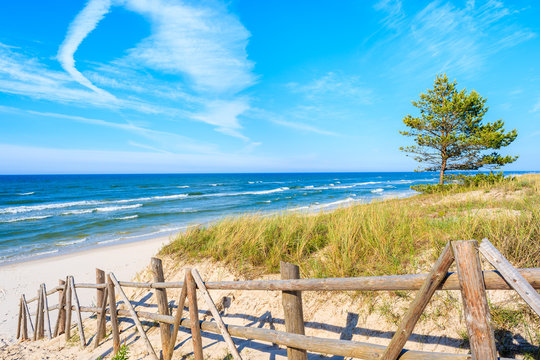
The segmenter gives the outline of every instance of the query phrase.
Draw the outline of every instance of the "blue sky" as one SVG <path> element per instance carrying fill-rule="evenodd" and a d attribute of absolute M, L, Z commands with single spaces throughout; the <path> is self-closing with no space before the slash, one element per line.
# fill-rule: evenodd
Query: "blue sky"
<path fill-rule="evenodd" d="M 519 136 L 504 152 L 521 156 L 508 170 L 540 170 L 540 4 L 534 1 L 375 1 L 267 1 L 235 0 L 225 3 L 218 1 L 143 0 L 37 1 L 0 1 L 0 173 L 95 173 L 325 171 L 412 171 L 417 165 L 397 149 L 410 141 L 399 134 L 405 114 L 415 114 L 411 101 L 432 85 L 436 75 L 444 71 L 463 88 L 474 89 L 488 99 L 487 121 L 503 118 L 507 129 L 517 128 Z"/>

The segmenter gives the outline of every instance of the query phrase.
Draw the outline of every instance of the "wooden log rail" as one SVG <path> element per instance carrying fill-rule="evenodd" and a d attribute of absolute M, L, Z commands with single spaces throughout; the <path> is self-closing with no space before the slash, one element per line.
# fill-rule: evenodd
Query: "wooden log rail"
<path fill-rule="evenodd" d="M 318 353 L 351 357 L 369 360 L 380 359 L 386 348 L 385 346 L 347 340 L 332 339 L 303 335 L 293 334 L 281 331 L 265 329 L 231 325 L 226 325 L 227 329 L 231 336 L 274 343 L 279 345 L 292 347 Z M 472 360 L 471 354 L 454 354 L 404 350 L 400 359 L 407 360 L 417 359 L 420 360 Z M 169 324 L 174 324 L 174 317 L 170 315 L 162 315 L 150 312 L 140 311 L 135 311 L 139 318 Z M 219 327 L 215 322 L 203 321 L 199 321 L 200 327 L 203 331 L 216 334 L 221 334 Z M 101 313 L 100 307 L 90 307 L 80 306 L 81 312 L 96 313 Z M 117 309 L 117 315 L 131 319 L 131 315 L 130 311 L 123 309 Z M 180 325 L 186 328 L 191 328 L 191 322 L 189 318 L 183 318 Z M 110 314 L 109 308 L 105 313 Z M 505 360 L 503 357 L 498 359 Z"/>
<path fill-rule="evenodd" d="M 429 274 L 416 274 L 414 275 L 400 275 L 382 276 L 314 279 L 277 280 L 232 281 L 212 282 L 205 282 L 206 288 L 210 290 L 252 290 L 287 291 L 374 291 L 419 290 Z M 497 271 L 483 271 L 484 282 L 487 290 L 509 290 L 513 289 Z M 164 288 L 182 288 L 184 282 L 154 282 L 150 283 L 119 281 L 120 285 L 124 287 L 155 289 Z M 540 289 L 540 268 L 517 269 L 521 275 L 534 289 Z M 437 290 L 460 290 L 459 282 L 457 273 L 451 271 Z M 75 288 L 101 289 L 105 288 L 106 284 L 78 283 Z M 63 286 L 58 286 L 47 291 L 47 296 L 62 290 Z M 27 304 L 36 301 L 37 297 L 27 300 Z"/>
<path fill-rule="evenodd" d="M 205 282 L 207 289 L 266 290 L 304 291 L 327 290 L 333 291 L 348 290 L 373 290 L 377 291 L 392 290 L 414 290 L 420 287 L 428 274 L 406 275 L 354 278 L 306 279 L 288 280 L 222 282 Z M 353 341 L 331 339 L 308 336 L 273 330 L 228 325 L 227 329 L 232 336 L 255 340 L 266 341 L 280 345 L 326 354 L 356 357 L 364 359 L 381 359 L 386 347 L 372 344 Z M 450 354 L 403 350 L 400 359 L 449 360 L 473 359 L 470 354 Z M 487 289 L 511 289 L 496 271 L 483 271 L 484 278 Z M 137 283 L 118 281 L 121 286 L 140 288 L 177 288 L 183 285 L 182 282 Z M 135 311 L 139 318 L 167 324 L 174 324 L 174 317 L 170 315 L 164 315 L 141 311 Z M 540 268 L 519 269 L 520 274 L 536 289 L 540 289 Z M 459 283 L 455 273 L 449 273 L 445 281 L 438 289 L 443 290 L 459 290 Z M 215 322 L 200 321 L 200 326 L 203 331 L 220 334 L 220 330 Z M 98 307 L 80 306 L 80 312 L 101 314 L 102 309 Z M 101 285 L 80 283 L 75 285 L 76 288 L 105 288 Z M 130 311 L 122 309 L 117 309 L 117 315 L 131 318 Z M 46 292 L 48 296 L 58 291 L 62 291 L 65 287 L 59 286 Z M 191 328 L 190 319 L 182 319 L 180 326 Z M 59 304 L 48 307 L 48 311 L 59 310 Z M 72 305 L 70 310 L 75 311 L 77 306 Z M 26 302 L 37 301 L 37 297 Z M 110 309 L 105 312 L 110 315 Z"/>
<path fill-rule="evenodd" d="M 160 260 L 152 259 L 154 282 L 149 283 L 118 281 L 111 272 L 105 281 L 105 273 L 98 269 L 95 283 L 75 283 L 73 277 L 69 276 L 64 284 L 46 291 L 44 283 L 39 287 L 38 296 L 26 301 L 24 295 L 20 299 L 17 338 L 27 339 L 27 317 L 35 340 L 43 337 L 45 320 L 48 325 L 48 336 L 53 337 L 50 326 L 49 311 L 60 310 L 54 336 L 60 335 L 60 323 L 65 322 L 65 338 L 70 339 L 71 313 L 75 312 L 82 347 L 86 346 L 80 312 L 98 313 L 98 326 L 95 347 L 99 346 L 100 332 L 109 313 L 113 330 L 113 355 L 118 351 L 120 344 L 117 316 L 128 317 L 134 321 L 140 334 L 146 342 L 148 352 L 155 360 L 159 357 L 146 335 L 139 318 L 160 323 L 162 348 L 162 357 L 166 360 L 171 358 L 179 325 L 191 329 L 195 358 L 203 360 L 201 331 L 220 334 L 228 338 L 228 345 L 235 350 L 232 336 L 253 340 L 258 340 L 288 347 L 288 359 L 299 360 L 307 359 L 305 351 L 365 359 L 414 359 L 437 360 L 480 359 L 477 354 L 491 354 L 490 359 L 497 359 L 495 346 L 481 338 L 475 343 L 472 354 L 449 354 L 404 350 L 403 346 L 410 335 L 419 316 L 436 290 L 461 290 L 465 306 L 478 319 L 466 322 L 469 333 L 482 321 L 489 325 L 489 310 L 485 296 L 485 290 L 515 290 L 515 284 L 507 282 L 498 271 L 482 271 L 477 252 L 478 244 L 474 241 L 459 241 L 450 243 L 430 274 L 314 279 L 299 279 L 299 269 L 292 264 L 282 263 L 282 280 L 203 282 L 196 270 L 186 270 L 186 282 L 165 282 Z M 304 335 L 301 291 L 392 291 L 396 290 L 420 290 L 409 312 L 389 347 L 354 341 L 323 338 Z M 208 304 L 214 304 L 207 290 L 247 290 L 282 291 L 285 320 L 287 331 L 280 331 L 224 324 L 216 308 L 213 314 L 218 322 L 198 321 L 196 290 L 202 291 Z M 156 289 L 159 313 L 137 311 L 133 308 L 122 287 Z M 519 277 L 534 289 L 540 289 L 540 268 L 513 269 L 515 277 Z M 96 289 L 99 307 L 80 306 L 76 289 Z M 182 288 L 176 317 L 170 312 L 166 290 L 170 288 Z M 59 291 L 59 304 L 49 307 L 46 297 Z M 459 252 L 458 273 L 446 272 Z M 128 309 L 118 309 L 116 305 L 115 290 L 119 293 Z M 188 298 L 190 319 L 182 319 L 184 301 Z M 27 303 L 37 302 L 35 314 L 29 313 Z M 486 325 L 479 333 L 493 337 Z M 37 322 L 34 330 L 31 319 L 34 314 Z M 242 359 L 236 351 L 235 359 Z M 461 248 L 468 250 L 460 253 Z M 173 325 L 173 333 L 169 325 Z"/>

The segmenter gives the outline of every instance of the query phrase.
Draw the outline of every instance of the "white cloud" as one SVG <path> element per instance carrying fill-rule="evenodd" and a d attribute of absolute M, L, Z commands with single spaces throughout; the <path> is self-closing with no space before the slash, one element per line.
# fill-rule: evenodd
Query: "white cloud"
<path fill-rule="evenodd" d="M 341 136 L 334 132 L 321 129 L 311 125 L 298 122 L 287 121 L 282 119 L 276 118 L 271 118 L 270 121 L 276 124 L 294 129 L 306 132 L 310 132 L 322 135 L 333 136 Z"/>
<path fill-rule="evenodd" d="M 213 153 L 216 151 L 214 145 L 204 144 L 195 140 L 177 133 L 152 129 L 137 125 L 130 122 L 121 123 L 79 116 L 56 113 L 35 111 L 31 110 L 24 110 L 12 107 L 0 105 L 0 112 L 19 114 L 28 114 L 43 117 L 58 119 L 64 119 L 86 124 L 97 126 L 110 128 L 130 132 L 139 135 L 163 147 L 170 149 L 170 151 L 185 151 L 199 153 Z"/>
<path fill-rule="evenodd" d="M 250 107 L 249 100 L 237 94 L 256 82 L 256 76 L 252 73 L 253 63 L 247 59 L 246 49 L 250 34 L 236 17 L 228 12 L 227 7 L 218 2 L 189 4 L 179 0 L 89 0 L 70 25 L 65 38 L 56 56 L 66 73 L 51 70 L 36 58 L 25 55 L 22 50 L 14 50 L 0 44 L 0 92 L 80 106 L 116 109 L 128 109 L 147 114 L 159 114 L 171 120 L 196 120 L 212 125 L 216 131 L 245 140 L 249 140 L 241 131 L 239 116 Z M 145 17 L 150 23 L 151 34 L 130 49 L 126 48 L 124 56 L 105 65 L 86 62 L 83 70 L 76 68 L 76 54 L 79 47 L 109 11 L 114 11 L 114 6 L 122 6 Z"/>
<path fill-rule="evenodd" d="M 303 122 L 290 120 L 291 118 L 294 119 L 300 117 L 298 113 L 295 113 L 291 111 L 283 111 L 287 115 L 277 114 L 263 109 L 255 108 L 249 110 L 249 116 L 256 119 L 262 119 L 272 123 L 278 125 L 296 130 L 303 132 L 309 132 L 321 135 L 330 136 L 341 136 L 340 134 L 320 128 L 312 124 L 307 124 Z M 309 112 L 313 111 L 318 112 L 318 109 L 310 109 Z M 287 116 L 287 120 L 283 119 Z"/>
<path fill-rule="evenodd" d="M 71 76 L 63 72 L 51 70 L 36 58 L 29 57 L 13 48 L 0 43 L 0 92 L 29 97 L 35 99 L 52 101 L 67 104 L 73 104 L 84 107 L 92 106 L 101 108 L 118 109 L 132 109 L 139 112 L 153 114 L 166 113 L 178 116 L 181 111 L 159 104 L 153 104 L 131 96 L 127 99 L 113 98 L 101 92 L 96 92 L 82 88 L 73 80 Z"/>
<path fill-rule="evenodd" d="M 245 99 L 238 99 L 233 101 L 212 101 L 207 104 L 205 110 L 192 116 L 193 119 L 217 126 L 216 130 L 225 134 L 245 140 L 249 140 L 248 138 L 242 135 L 239 131 L 241 127 L 237 117 L 249 109 L 249 105 Z"/>
<path fill-rule="evenodd" d="M 540 111 L 540 100 L 539 98 L 536 104 L 535 104 L 531 110 L 531 112 L 536 112 Z"/>
<path fill-rule="evenodd" d="M 134 48 L 128 51 L 128 56 L 122 60 L 135 66 L 144 66 L 172 74 L 184 74 L 189 77 L 198 91 L 217 93 L 236 93 L 255 83 L 255 77 L 251 72 L 254 65 L 247 58 L 246 48 L 250 34 L 235 16 L 231 15 L 224 6 L 217 4 L 213 7 L 193 6 L 182 2 L 138 0 L 127 0 L 126 5 L 129 9 L 146 16 L 152 24 L 152 34 L 141 42 Z"/>
<path fill-rule="evenodd" d="M 326 99 L 330 96 L 337 98 L 344 99 L 342 98 L 353 99 L 358 103 L 364 104 L 368 104 L 372 103 L 372 90 L 363 85 L 359 77 L 336 72 L 328 72 L 322 76 L 312 80 L 309 82 L 304 84 L 294 83 L 289 83 L 288 86 L 292 91 L 302 93 L 309 99 L 319 98 L 321 97 Z"/>
<path fill-rule="evenodd" d="M 461 8 L 449 2 L 433 1 L 415 15 L 403 20 L 399 25 L 400 36 L 396 38 L 397 44 L 386 44 L 387 48 L 393 52 L 388 58 L 398 60 L 399 69 L 393 69 L 394 73 L 425 71 L 431 73 L 449 72 L 473 75 L 484 68 L 490 57 L 505 49 L 515 46 L 536 36 L 532 30 L 522 27 L 516 20 L 517 11 L 511 10 L 500 1 L 489 0 L 480 2 L 469 1 Z M 380 6 L 379 9 L 388 13 L 387 7 Z M 390 29 L 392 24 L 384 24 Z M 398 10 L 389 10 L 394 12 Z"/>
<path fill-rule="evenodd" d="M 386 26 L 390 28 L 397 29 L 401 25 L 405 18 L 405 14 L 402 8 L 402 4 L 401 0 L 380 0 L 373 6 L 376 10 L 385 12 L 387 14 L 383 19 L 382 23 Z"/>
<path fill-rule="evenodd" d="M 82 11 L 78 14 L 69 27 L 67 35 L 59 49 L 57 57 L 64 70 L 70 74 L 74 80 L 78 82 L 82 85 L 100 94 L 108 96 L 112 96 L 105 91 L 96 87 L 82 74 L 75 68 L 74 54 L 79 46 L 89 33 L 94 30 L 99 22 L 109 11 L 111 4 L 111 0 L 90 0 Z"/>

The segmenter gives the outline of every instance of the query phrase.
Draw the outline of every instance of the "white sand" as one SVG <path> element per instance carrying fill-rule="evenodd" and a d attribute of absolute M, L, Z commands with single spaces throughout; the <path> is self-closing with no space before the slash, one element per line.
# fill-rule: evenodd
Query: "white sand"
<path fill-rule="evenodd" d="M 18 307 L 21 294 L 25 294 L 27 299 L 35 297 L 41 283 L 45 283 L 48 289 L 57 286 L 59 279 L 65 279 L 66 275 L 73 275 L 77 282 L 86 282 L 95 283 L 95 268 L 99 268 L 107 272 L 112 271 L 120 279 L 130 279 L 150 262 L 150 257 L 158 251 L 165 243 L 169 242 L 169 237 L 161 237 L 143 241 L 84 250 L 80 252 L 24 262 L 0 266 L 0 344 L 13 342 L 16 334 Z M 89 289 L 79 289 L 80 304 L 90 304 L 95 303 L 95 290 Z"/>

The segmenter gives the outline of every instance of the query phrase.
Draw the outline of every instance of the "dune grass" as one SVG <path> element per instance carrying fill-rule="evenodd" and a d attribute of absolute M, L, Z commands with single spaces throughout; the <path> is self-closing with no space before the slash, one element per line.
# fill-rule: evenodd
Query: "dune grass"
<path fill-rule="evenodd" d="M 417 272 L 429 268 L 445 243 L 450 240 L 487 238 L 517 267 L 540 267 L 540 261 L 540 175 L 526 175 L 505 183 L 458 188 L 435 194 L 423 194 L 404 199 L 394 199 L 341 208 L 331 212 L 323 212 L 309 215 L 287 212 L 270 216 L 252 214 L 224 219 L 212 225 L 195 227 L 180 235 L 161 250 L 162 254 L 169 254 L 193 259 L 210 258 L 226 263 L 245 274 L 278 273 L 280 260 L 299 264 L 303 277 L 338 277 L 399 274 Z"/>

